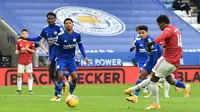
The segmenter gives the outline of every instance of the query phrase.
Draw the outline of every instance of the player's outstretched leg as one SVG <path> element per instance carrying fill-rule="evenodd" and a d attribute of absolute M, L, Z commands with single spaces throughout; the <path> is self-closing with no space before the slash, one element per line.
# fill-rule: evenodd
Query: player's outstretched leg
<path fill-rule="evenodd" d="M 148 81 L 145 81 L 143 82 L 144 79 L 145 80 L 148 74 L 149 74 L 147 70 L 146 70 L 144 67 L 139 75 L 139 77 L 137 81 L 136 82 L 136 86 L 135 86 L 131 88 L 126 89 L 124 92 L 124 93 L 129 95 L 131 97 L 126 97 L 126 100 L 130 101 L 134 103 L 137 103 L 138 102 L 138 98 L 140 90 L 140 88 L 145 87 L 146 86 L 146 82 L 149 83 Z M 132 96 L 133 94 L 133 90 L 134 92 L 134 96 Z M 143 84 L 141 84 L 141 81 L 142 82 L 144 83 Z M 142 85 L 138 85 L 140 84 Z"/>
<path fill-rule="evenodd" d="M 148 79 L 144 80 L 140 83 L 132 87 L 125 90 L 124 93 L 127 94 L 133 93 L 133 91 L 137 90 L 148 85 L 149 85 L 150 81 L 149 77 Z M 130 101 L 134 103 L 137 103 L 138 101 L 138 97 L 134 96 L 129 96 L 131 97 L 126 97 L 126 100 Z"/>
<path fill-rule="evenodd" d="M 191 85 L 190 84 L 186 84 L 179 80 L 175 79 L 170 75 L 166 77 L 166 79 L 170 85 L 175 85 L 177 87 L 185 89 L 184 90 L 184 97 L 187 98 L 189 97 L 190 93 Z"/>

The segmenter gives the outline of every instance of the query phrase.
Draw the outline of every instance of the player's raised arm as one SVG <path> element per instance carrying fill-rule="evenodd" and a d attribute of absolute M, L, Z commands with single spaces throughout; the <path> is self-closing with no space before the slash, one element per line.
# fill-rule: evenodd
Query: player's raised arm
<path fill-rule="evenodd" d="M 159 43 L 164 41 L 165 39 L 165 38 L 169 37 L 171 33 L 170 34 L 170 29 L 169 28 L 165 28 L 165 29 L 160 36 L 157 37 L 154 41 L 155 43 Z"/>
<path fill-rule="evenodd" d="M 39 41 L 45 37 L 46 35 L 44 30 L 43 29 L 39 36 L 32 38 L 27 38 L 27 40 L 32 41 Z"/>
<path fill-rule="evenodd" d="M 32 38 L 27 38 L 27 40 L 32 41 L 39 41 L 43 38 L 40 36 Z"/>

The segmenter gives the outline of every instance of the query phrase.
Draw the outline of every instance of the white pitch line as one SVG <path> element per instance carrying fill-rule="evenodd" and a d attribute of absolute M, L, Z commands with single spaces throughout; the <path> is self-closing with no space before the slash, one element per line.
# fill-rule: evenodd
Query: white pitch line
<path fill-rule="evenodd" d="M 0 94 L 0 97 L 13 97 L 17 96 L 30 97 L 52 97 L 52 95 L 39 95 L 35 94 L 37 95 L 32 94 L 28 95 L 29 94 Z M 127 96 L 79 96 L 77 97 L 84 98 L 124 98 Z M 169 97 L 171 98 L 167 98 L 169 99 L 186 99 L 183 97 Z M 200 99 L 200 97 L 190 97 L 187 99 Z M 150 98 L 145 98 L 141 97 L 139 98 L 146 99 L 152 99 Z M 166 99 L 166 98 L 162 98 L 165 99 Z M 63 97 L 65 97 L 64 95 Z"/>

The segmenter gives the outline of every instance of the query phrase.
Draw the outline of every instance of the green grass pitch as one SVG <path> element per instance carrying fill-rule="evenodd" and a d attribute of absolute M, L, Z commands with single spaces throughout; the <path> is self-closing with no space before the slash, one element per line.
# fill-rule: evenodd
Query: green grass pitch
<path fill-rule="evenodd" d="M 126 95 L 123 94 L 123 91 L 132 85 L 127 85 L 77 85 L 77 87 L 74 94 L 78 96 L 80 104 L 75 108 L 71 108 L 66 105 L 65 100 L 66 96 L 63 97 L 61 102 L 50 102 L 49 100 L 53 97 L 53 93 L 54 87 L 52 86 L 33 86 L 33 94 L 29 95 L 27 86 L 23 86 L 23 90 L 21 94 L 15 94 L 17 87 L 13 86 L 9 87 L 0 87 L 0 112 L 141 112 L 148 111 L 152 112 L 156 110 L 145 110 L 145 107 L 152 103 L 152 98 L 143 98 L 144 94 L 141 92 L 138 103 L 136 104 L 130 103 L 125 100 Z M 163 94 L 164 94 L 163 89 L 160 89 L 160 95 L 161 109 L 155 111 L 164 112 L 199 112 L 200 106 L 199 107 L 200 101 L 200 90 L 199 88 L 200 84 L 192 84 L 191 96 L 187 99 L 184 99 L 183 92 L 179 93 L 175 91 L 173 86 L 171 86 L 170 93 L 170 98 L 166 99 Z"/>

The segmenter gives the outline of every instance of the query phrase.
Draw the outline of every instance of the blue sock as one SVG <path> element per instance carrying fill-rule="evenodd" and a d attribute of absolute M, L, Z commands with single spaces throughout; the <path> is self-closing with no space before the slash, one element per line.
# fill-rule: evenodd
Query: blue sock
<path fill-rule="evenodd" d="M 134 91 L 134 95 L 137 96 L 139 95 L 140 89 Z M 142 79 L 138 79 L 136 82 L 136 85 L 142 82 L 143 80 Z"/>
<path fill-rule="evenodd" d="M 70 84 L 70 91 L 69 89 L 70 94 L 72 94 L 76 86 L 76 83 L 73 83 L 71 80 L 69 84 Z"/>
<path fill-rule="evenodd" d="M 63 75 L 64 76 L 65 76 L 68 81 L 68 77 L 70 76 L 70 73 L 65 71 Z"/>
<path fill-rule="evenodd" d="M 61 95 L 62 91 L 63 82 L 61 83 L 57 83 L 59 82 L 55 81 L 55 86 L 56 84 L 55 88 L 55 92 L 57 92 L 57 95 Z"/>
<path fill-rule="evenodd" d="M 175 86 L 180 88 L 184 88 L 184 90 L 186 86 L 182 81 L 178 80 L 175 79 Z"/>

